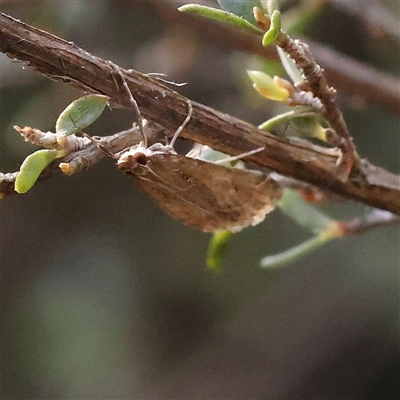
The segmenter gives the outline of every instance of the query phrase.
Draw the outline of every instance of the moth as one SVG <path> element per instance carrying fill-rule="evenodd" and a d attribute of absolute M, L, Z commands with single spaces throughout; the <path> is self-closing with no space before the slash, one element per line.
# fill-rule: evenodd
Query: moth
<path fill-rule="evenodd" d="M 147 136 L 144 131 L 145 121 L 141 116 L 137 103 L 134 98 L 119 67 L 113 65 L 129 97 L 130 102 L 135 110 L 137 122 L 143 139 L 141 143 L 121 152 L 116 156 L 118 168 L 131 177 L 140 189 L 156 201 L 161 208 L 174 218 L 182 220 L 185 224 L 206 232 L 227 231 L 237 232 L 250 225 L 255 225 L 264 220 L 266 214 L 273 210 L 282 195 L 282 190 L 279 184 L 271 178 L 264 176 L 261 172 L 227 167 L 203 160 L 177 154 L 173 147 L 176 140 L 189 121 L 193 111 L 191 102 L 188 100 L 188 114 L 182 124 L 175 133 L 169 145 L 157 143 L 147 147 Z"/>
<path fill-rule="evenodd" d="M 158 143 L 148 147 L 142 142 L 119 154 L 117 161 L 118 168 L 131 177 L 139 188 L 156 201 L 161 208 L 174 218 L 181 220 L 186 224 L 206 232 L 226 231 L 237 232 L 246 227 L 260 223 L 270 211 L 272 211 L 282 195 L 282 190 L 279 184 L 259 171 L 248 170 L 222 166 L 205 160 L 193 158 L 177 154 L 172 146 Z"/>

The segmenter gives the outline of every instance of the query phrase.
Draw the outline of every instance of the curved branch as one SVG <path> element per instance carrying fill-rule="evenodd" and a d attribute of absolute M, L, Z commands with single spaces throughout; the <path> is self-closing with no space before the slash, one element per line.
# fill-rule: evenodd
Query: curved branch
<path fill-rule="evenodd" d="M 209 146 L 219 151 L 232 155 L 238 155 L 265 145 L 265 150 L 248 157 L 254 163 L 321 188 L 360 202 L 400 214 L 400 181 L 399 177 L 364 161 L 358 170 L 353 170 L 347 182 L 342 182 L 335 176 L 337 157 L 327 150 L 304 141 L 282 139 L 265 132 L 250 124 L 192 101 L 193 111 L 191 119 L 180 136 Z M 111 62 L 94 56 L 75 45 L 51 34 L 25 24 L 3 13 L 0 17 L 0 50 L 12 58 L 20 60 L 49 77 L 75 86 L 84 90 L 110 96 L 113 104 L 127 108 L 132 107 L 130 100 L 115 72 L 115 67 Z M 150 121 L 156 121 L 172 133 L 186 117 L 188 99 L 154 79 L 134 70 L 121 70 L 140 108 L 142 115 Z"/>

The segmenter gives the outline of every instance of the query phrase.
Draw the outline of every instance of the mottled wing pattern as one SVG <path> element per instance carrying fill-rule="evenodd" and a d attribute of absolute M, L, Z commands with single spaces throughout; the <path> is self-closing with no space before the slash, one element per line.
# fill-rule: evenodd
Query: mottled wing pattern
<path fill-rule="evenodd" d="M 208 232 L 227 230 L 236 232 L 247 226 L 261 222 L 274 207 L 282 195 L 282 191 L 278 183 L 256 171 L 243 170 L 221 166 L 213 163 L 176 154 L 174 150 L 167 146 L 156 144 L 147 149 L 137 146 L 122 154 L 118 162 L 118 167 L 133 178 L 141 189 L 155 200 L 161 208 L 173 217 L 181 220 L 186 224 Z"/>

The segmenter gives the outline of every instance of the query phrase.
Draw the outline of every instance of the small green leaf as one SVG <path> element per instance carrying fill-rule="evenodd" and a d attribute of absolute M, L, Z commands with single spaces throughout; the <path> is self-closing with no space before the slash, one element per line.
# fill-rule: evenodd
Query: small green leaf
<path fill-rule="evenodd" d="M 206 263 L 209 269 L 216 272 L 221 270 L 223 262 L 226 257 L 228 251 L 228 247 L 231 239 L 233 237 L 234 233 L 227 231 L 221 231 L 213 234 L 208 247 L 207 254 Z"/>
<path fill-rule="evenodd" d="M 299 194 L 291 190 L 286 189 L 282 198 L 278 205 L 283 212 L 290 217 L 303 226 L 307 228 L 317 235 L 281 253 L 265 257 L 261 261 L 261 267 L 265 268 L 270 267 L 278 267 L 286 265 L 307 254 L 317 248 L 334 239 L 341 237 L 346 233 L 341 222 L 333 219 L 323 213 L 303 200 Z"/>
<path fill-rule="evenodd" d="M 285 251 L 281 253 L 265 257 L 261 260 L 260 265 L 262 268 L 281 267 L 287 265 L 317 248 L 323 245 L 334 238 L 324 234 L 320 234 L 315 236 L 310 239 L 305 241 L 300 244 Z"/>
<path fill-rule="evenodd" d="M 325 133 L 326 131 L 320 122 L 321 120 L 318 114 L 314 114 L 299 116 L 293 118 L 289 120 L 289 123 L 292 128 L 296 130 L 296 131 L 299 136 L 310 137 L 315 137 L 325 142 Z"/>
<path fill-rule="evenodd" d="M 290 123 L 291 119 L 301 116 L 315 115 L 313 107 L 303 106 L 299 106 L 292 110 L 285 113 L 279 114 L 262 123 L 258 127 L 263 130 L 270 131 L 274 129 L 278 126 L 284 124 Z"/>
<path fill-rule="evenodd" d="M 271 18 L 271 25 L 267 32 L 264 35 L 262 41 L 262 45 L 265 47 L 275 43 L 281 33 L 281 16 L 279 11 L 276 10 L 272 13 Z"/>
<path fill-rule="evenodd" d="M 44 169 L 58 156 L 59 152 L 57 150 L 43 149 L 35 152 L 27 157 L 23 162 L 21 166 L 15 182 L 15 191 L 20 194 L 25 193 L 33 186 Z"/>
<path fill-rule="evenodd" d="M 56 123 L 56 134 L 58 139 L 74 134 L 85 128 L 94 122 L 102 113 L 110 97 L 96 94 L 84 96 L 72 102 L 59 116 Z"/>
<path fill-rule="evenodd" d="M 273 78 L 261 71 L 247 70 L 248 75 L 253 82 L 253 86 L 258 92 L 262 96 L 271 100 L 279 101 L 283 102 L 289 97 L 290 93 L 287 87 L 284 86 L 285 81 L 282 79 L 276 76 Z"/>
<path fill-rule="evenodd" d="M 182 12 L 187 12 L 198 15 L 229 24 L 237 27 L 248 32 L 257 34 L 262 35 L 262 31 L 254 25 L 245 19 L 226 11 L 209 7 L 203 6 L 196 4 L 185 4 L 177 9 Z"/>
<path fill-rule="evenodd" d="M 335 222 L 334 220 L 305 201 L 297 192 L 288 189 L 284 191 L 283 198 L 279 201 L 278 206 L 282 211 L 285 214 L 314 233 L 319 233 L 330 228 L 331 223 Z"/>

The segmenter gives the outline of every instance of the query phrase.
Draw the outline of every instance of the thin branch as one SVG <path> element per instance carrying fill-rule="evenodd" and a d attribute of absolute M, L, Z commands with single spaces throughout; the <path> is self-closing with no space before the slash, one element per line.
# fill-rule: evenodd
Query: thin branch
<path fill-rule="evenodd" d="M 337 158 L 322 148 L 303 141 L 282 139 L 260 130 L 255 126 L 192 101 L 193 111 L 191 120 L 182 132 L 181 136 L 211 147 L 219 151 L 232 155 L 238 155 L 263 146 L 265 150 L 247 157 L 260 166 L 274 170 L 283 175 L 295 178 L 350 199 L 400 214 L 400 178 L 363 160 L 358 170 L 353 169 L 348 182 L 341 182 L 335 174 Z M 128 108 L 133 107 L 121 83 L 116 86 L 115 71 L 110 62 L 92 55 L 73 44 L 55 36 L 25 24 L 3 13 L 0 17 L 0 50 L 10 57 L 21 61 L 51 78 L 70 83 L 77 87 L 87 91 L 108 95 L 112 100 L 112 104 Z M 155 121 L 166 129 L 170 137 L 187 116 L 187 99 L 158 81 L 136 71 L 120 68 L 143 116 L 150 121 Z"/>
<path fill-rule="evenodd" d="M 291 59 L 295 63 L 298 70 L 301 71 L 301 81 L 294 82 L 296 87 L 306 92 L 311 92 L 314 98 L 318 100 L 323 106 L 319 112 L 329 124 L 332 129 L 327 130 L 325 136 L 326 141 L 334 147 L 338 147 L 342 153 L 340 161 L 337 166 L 337 173 L 341 180 L 346 181 L 353 167 L 358 167 L 360 159 L 342 114 L 335 102 L 337 91 L 329 86 L 324 75 L 324 71 L 311 55 L 308 45 L 298 40 L 294 40 L 284 31 L 279 27 L 279 32 L 277 37 L 274 41 Z M 254 7 L 253 10 L 255 19 L 258 24 L 266 33 L 275 31 L 272 25 L 274 17 L 266 14 L 258 7 Z M 280 14 L 278 17 L 280 26 Z"/>
<path fill-rule="evenodd" d="M 321 114 L 329 123 L 334 130 L 336 136 L 330 139 L 328 135 L 326 137 L 327 142 L 336 146 L 341 149 L 343 158 L 339 167 L 338 173 L 346 179 L 351 170 L 352 166 L 359 162 L 359 157 L 342 114 L 335 102 L 336 94 L 336 90 L 333 90 L 327 83 L 322 69 L 315 61 L 312 57 L 307 45 L 299 41 L 294 40 L 286 34 L 281 34 L 282 39 L 278 40 L 278 44 L 295 62 L 304 75 L 305 83 L 313 94 L 315 98 L 320 99 L 324 107 Z"/>
<path fill-rule="evenodd" d="M 136 124 L 130 129 L 122 131 L 109 136 L 95 138 L 97 144 L 93 143 L 85 138 L 78 139 L 86 139 L 80 143 L 83 145 L 63 158 L 58 159 L 46 168 L 39 177 L 39 180 L 44 180 L 59 174 L 62 172 L 67 175 L 71 175 L 85 171 L 107 156 L 107 153 L 115 154 L 127 148 L 139 143 L 142 139 L 142 134 Z M 18 172 L 12 173 L 0 174 L 0 199 L 8 195 L 17 194 L 14 190 L 14 185 Z M 148 121 L 146 128 L 146 136 L 150 142 L 154 142 L 161 133 L 162 129 L 159 125 Z"/>
<path fill-rule="evenodd" d="M 357 235 L 362 234 L 370 230 L 374 229 L 378 227 L 384 227 L 400 223 L 400 217 L 389 212 L 383 210 L 377 209 L 372 209 L 370 212 L 361 218 L 357 218 L 347 222 L 342 222 L 342 227 L 347 235 Z"/>

